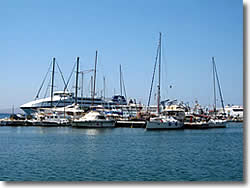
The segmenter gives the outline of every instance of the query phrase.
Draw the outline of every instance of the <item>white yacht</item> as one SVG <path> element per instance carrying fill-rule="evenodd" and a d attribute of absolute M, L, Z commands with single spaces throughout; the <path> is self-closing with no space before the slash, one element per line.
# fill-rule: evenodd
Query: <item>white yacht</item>
<path fill-rule="evenodd" d="M 173 105 L 169 105 L 164 108 L 162 112 L 163 115 L 167 116 L 171 116 L 175 118 L 177 120 L 183 122 L 185 118 L 185 109 L 179 105 L 175 104 L 171 104 Z"/>
<path fill-rule="evenodd" d="M 172 105 L 165 107 L 160 116 L 158 117 L 150 118 L 150 121 L 147 122 L 146 129 L 180 129 L 184 127 L 184 123 L 185 113 L 183 109 L 177 105 Z"/>
<path fill-rule="evenodd" d="M 219 119 L 215 119 L 211 118 L 208 122 L 208 127 L 211 128 L 226 128 L 226 124 L 227 120 Z"/>
<path fill-rule="evenodd" d="M 70 121 L 69 118 L 68 118 L 63 115 L 56 112 L 50 113 L 52 112 L 45 112 L 47 113 L 40 112 L 35 114 L 36 119 L 28 120 L 28 122 L 35 126 L 65 126 L 69 125 Z"/>
<path fill-rule="evenodd" d="M 115 105 L 127 105 L 127 102 L 124 96 L 120 95 L 116 95 L 111 98 L 106 98 L 105 100 L 101 97 L 96 97 L 95 94 L 96 62 L 95 61 L 94 78 L 94 86 L 93 91 L 91 87 L 91 95 L 93 96 L 87 97 L 83 97 L 83 93 L 81 97 L 77 95 L 79 87 L 78 86 L 79 65 L 79 57 L 77 57 L 75 87 L 75 93 L 69 92 L 67 88 L 68 87 L 68 83 L 66 84 L 64 80 L 65 85 L 63 91 L 54 91 L 54 80 L 55 64 L 59 65 L 55 62 L 55 58 L 53 58 L 52 66 L 51 85 L 51 89 L 50 96 L 45 98 L 39 99 L 38 98 L 40 92 L 44 84 L 44 82 L 47 76 L 48 72 L 47 73 L 45 78 L 39 90 L 35 100 L 22 105 L 20 107 L 26 114 L 31 115 L 32 115 L 37 112 L 38 109 L 45 108 L 57 108 L 64 107 L 75 104 L 79 104 L 81 109 L 85 109 L 87 110 L 91 106 L 103 105 L 105 109 L 106 108 L 110 108 L 110 106 Z M 62 78 L 63 76 L 61 72 L 59 68 L 59 73 L 60 71 Z M 96 60 L 97 58 L 97 50 L 96 52 Z M 82 88 L 83 90 L 83 85 Z"/>
<path fill-rule="evenodd" d="M 38 109 L 45 108 L 53 108 L 55 107 L 60 108 L 65 107 L 71 105 L 75 103 L 75 98 L 73 93 L 64 91 L 57 91 L 53 93 L 52 103 L 51 101 L 51 97 L 40 99 L 35 100 L 22 105 L 20 107 L 26 114 L 31 115 L 37 112 Z M 103 105 L 105 108 L 109 108 L 114 105 L 120 104 L 124 104 L 127 102 L 125 101 L 117 101 L 115 97 L 111 98 L 113 99 L 109 99 L 103 100 L 100 96 L 99 98 L 95 97 L 92 103 L 92 97 L 78 97 L 77 99 L 78 103 L 82 109 L 87 109 L 91 106 Z"/>
<path fill-rule="evenodd" d="M 104 115 L 104 114 L 99 111 L 90 111 L 82 117 L 78 119 L 75 119 L 72 123 L 72 127 L 85 128 L 111 128 L 115 127 L 115 121 L 113 120 L 108 120 Z"/>
<path fill-rule="evenodd" d="M 243 117 L 244 113 L 243 115 L 244 111 L 243 106 L 239 106 L 235 105 L 231 106 L 227 105 L 229 106 L 225 106 L 225 112 L 227 116 L 233 118 L 238 119 L 242 119 L 243 121 L 244 115 Z M 219 113 L 222 113 L 222 109 L 221 110 L 220 108 Z"/>

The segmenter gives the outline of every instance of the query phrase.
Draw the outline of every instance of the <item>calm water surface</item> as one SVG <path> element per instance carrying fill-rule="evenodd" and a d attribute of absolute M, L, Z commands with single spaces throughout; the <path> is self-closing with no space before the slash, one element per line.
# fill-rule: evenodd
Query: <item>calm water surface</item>
<path fill-rule="evenodd" d="M 228 128 L 220 129 L 196 130 L 147 131 L 140 129 L 125 128 L 105 129 L 77 129 L 68 127 L 52 128 L 30 127 L 0 127 L 0 181 L 243 181 L 243 127 L 242 123 L 229 123 Z"/>

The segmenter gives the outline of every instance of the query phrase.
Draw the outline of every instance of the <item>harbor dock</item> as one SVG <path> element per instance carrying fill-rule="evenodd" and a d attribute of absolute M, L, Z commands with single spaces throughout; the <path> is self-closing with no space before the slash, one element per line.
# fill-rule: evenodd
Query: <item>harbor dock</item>
<path fill-rule="evenodd" d="M 72 126 L 71 123 L 58 123 L 60 124 L 53 122 L 41 121 L 23 120 L 15 120 L 3 119 L 1 120 L 0 121 L 0 126 L 34 126 L 51 127 L 57 127 L 68 126 Z M 145 128 L 146 126 L 146 121 L 136 121 L 122 120 L 118 120 L 120 121 L 115 121 L 115 127 L 120 128 L 124 127 L 129 128 Z"/>
<path fill-rule="evenodd" d="M 70 124 L 63 124 L 63 123 L 61 124 L 50 122 L 37 121 L 27 120 L 15 120 L 3 119 L 1 120 L 0 121 L 0 126 L 14 126 L 12 127 L 19 126 L 34 126 L 51 127 L 57 127 L 66 126 L 70 126 Z"/>
<path fill-rule="evenodd" d="M 60 123 L 44 121 L 28 120 L 17 120 L 5 119 L 1 119 L 0 122 L 0 126 L 14 126 L 12 127 L 21 126 L 31 126 L 50 127 L 70 127 L 72 126 L 71 122 L 65 123 Z M 145 120 L 137 120 L 139 121 L 131 120 L 116 120 L 115 123 L 115 128 L 146 128 L 147 121 Z M 194 122 L 192 123 L 188 122 L 184 122 L 184 129 L 201 129 L 220 128 L 224 128 L 227 126 L 223 125 L 218 125 L 212 126 L 207 122 Z"/>

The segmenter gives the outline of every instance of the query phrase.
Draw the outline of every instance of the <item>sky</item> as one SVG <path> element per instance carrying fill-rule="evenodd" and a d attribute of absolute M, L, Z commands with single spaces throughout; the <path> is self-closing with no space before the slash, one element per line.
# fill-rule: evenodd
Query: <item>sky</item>
<path fill-rule="evenodd" d="M 0 35 L 0 66 L 0 109 L 9 108 L 13 105 L 17 107 L 34 99 L 51 62 L 54 56 L 67 81 L 77 57 L 80 57 L 80 71 L 94 69 L 95 51 L 98 50 L 97 76 L 97 91 L 99 96 L 103 87 L 103 76 L 106 81 L 105 95 L 111 97 L 114 93 L 119 94 L 119 67 L 121 63 L 127 96 L 147 104 L 158 42 L 159 38 L 159 32 L 162 32 L 162 50 L 161 99 L 177 99 L 192 104 L 195 100 L 204 105 L 213 104 L 212 57 L 215 58 L 225 104 L 243 104 L 243 2 L 239 0 L 121 0 L 74 0 L 70 1 L 54 0 L 35 1 L 31 0 L 24 0 L 20 1 L 0 1 L 0 22 L 1 26 Z M 84 95 L 89 95 L 91 73 L 84 74 Z M 62 90 L 62 83 L 59 72 L 56 71 L 55 90 Z M 155 105 L 156 80 L 154 84 L 153 96 L 150 103 Z M 73 77 L 70 88 L 74 89 Z M 44 94 L 48 84 L 45 83 Z"/>

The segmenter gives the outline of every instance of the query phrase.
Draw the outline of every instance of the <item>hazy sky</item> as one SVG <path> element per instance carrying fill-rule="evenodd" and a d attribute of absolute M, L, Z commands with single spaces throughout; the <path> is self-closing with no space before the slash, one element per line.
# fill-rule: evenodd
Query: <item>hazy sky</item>
<path fill-rule="evenodd" d="M 196 99 L 203 104 L 211 104 L 213 99 L 212 82 L 212 69 L 211 56 L 215 57 L 225 103 L 243 104 L 243 6 L 241 0 L 107 0 L 74 0 L 70 1 L 54 0 L 44 0 L 38 1 L 28 0 L 20 1 L 0 1 L 0 22 L 1 26 L 0 33 L 0 60 L 1 64 L 0 75 L 0 109 L 9 108 L 13 104 L 17 106 L 34 99 L 53 57 L 55 57 L 67 80 L 78 55 L 80 58 L 81 70 L 88 70 L 94 67 L 95 49 L 99 52 L 97 70 L 97 86 L 99 93 L 103 86 L 103 76 L 106 76 L 106 95 L 110 96 L 119 92 L 119 64 L 122 64 L 122 69 L 126 86 L 127 96 L 134 98 L 146 104 L 147 103 L 159 35 L 162 31 L 162 98 L 175 98 L 191 103 Z M 90 74 L 84 76 L 84 95 L 89 94 L 90 78 Z M 62 86 L 59 82 L 60 75 L 57 70 L 56 89 L 61 90 Z M 155 103 L 154 96 L 151 101 Z"/>

